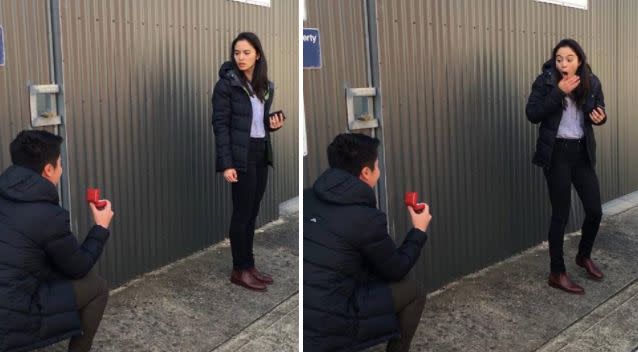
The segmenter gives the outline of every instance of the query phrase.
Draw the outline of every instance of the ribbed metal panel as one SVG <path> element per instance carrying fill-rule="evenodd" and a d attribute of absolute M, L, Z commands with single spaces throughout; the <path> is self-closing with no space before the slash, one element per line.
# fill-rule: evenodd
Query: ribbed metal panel
<path fill-rule="evenodd" d="M 336 134 L 346 132 L 347 126 L 345 87 L 368 87 L 367 69 L 367 54 L 365 40 L 366 36 L 364 2 L 360 0 L 308 0 L 306 4 L 307 8 L 307 19 L 302 25 L 307 28 L 319 28 L 322 60 L 322 69 L 304 70 L 304 98 L 308 147 L 308 157 L 304 158 L 304 185 L 308 186 L 327 165 L 326 148 Z"/>
<path fill-rule="evenodd" d="M 638 31 L 638 2 L 631 0 L 621 0 L 617 9 L 619 30 L 617 39 L 618 43 L 619 54 L 616 58 L 618 83 L 618 132 L 619 178 L 618 182 L 621 190 L 638 190 L 638 158 L 636 154 L 638 150 L 638 107 L 634 83 L 638 81 L 638 47 L 636 43 L 636 35 Z"/>
<path fill-rule="evenodd" d="M 39 0 L 0 0 L 0 23 L 4 28 L 5 54 L 5 66 L 0 67 L 0 169 L 3 170 L 11 164 L 9 153 L 9 144 L 20 130 L 30 128 L 29 84 L 50 84 L 49 48 L 50 44 L 48 26 L 48 15 L 47 2 Z"/>
<path fill-rule="evenodd" d="M 636 190 L 638 183 L 635 157 L 630 161 L 638 135 L 630 88 L 636 71 L 636 50 L 633 41 L 638 13 L 633 1 L 591 0 L 587 11 L 525 0 L 516 1 L 504 0 L 376 0 L 380 75 L 379 93 L 381 97 L 387 183 L 388 213 L 391 233 L 401 242 L 410 222 L 403 201 L 403 191 L 416 190 L 430 204 L 433 218 L 430 228 L 430 240 L 414 273 L 428 290 L 432 290 L 456 278 L 508 257 L 546 239 L 550 210 L 546 184 L 541 169 L 530 164 L 538 128 L 527 121 L 524 110 L 532 82 L 540 72 L 542 64 L 550 57 L 552 48 L 561 38 L 572 37 L 582 44 L 595 73 L 600 77 L 605 92 L 609 121 L 605 126 L 595 129 L 598 145 L 598 172 L 604 201 Z M 306 115 L 318 125 L 334 119 L 334 114 L 318 114 L 311 106 L 345 104 L 342 91 L 338 99 L 319 93 L 309 94 L 309 90 L 334 73 L 304 71 Z M 341 77 L 359 71 L 351 62 L 338 61 L 341 46 L 364 40 L 362 36 L 344 43 L 322 40 L 324 66 L 339 65 Z M 309 0 L 308 14 L 324 33 L 331 30 L 327 20 L 350 5 L 343 4 L 329 14 L 317 11 L 317 4 Z M 304 182 L 308 185 L 327 164 L 317 155 L 308 155 Z M 310 149 L 325 154 L 325 145 L 313 141 L 317 134 L 330 133 L 326 139 L 343 130 L 308 128 Z M 574 193 L 569 231 L 577 230 L 583 216 L 580 201 Z M 357 56 L 347 56 L 359 64 Z"/>
<path fill-rule="evenodd" d="M 112 237 L 99 264 L 99 271 L 115 285 L 223 239 L 226 235 L 231 212 L 230 188 L 215 171 L 210 96 L 221 64 L 230 57 L 230 42 L 239 31 L 254 31 L 260 36 L 269 64 L 269 75 L 277 87 L 273 108 L 285 110 L 288 118 L 286 127 L 274 135 L 275 163 L 258 222 L 262 224 L 277 217 L 279 203 L 298 194 L 298 77 L 296 68 L 298 60 L 297 2 L 293 0 L 273 1 L 270 8 L 223 0 L 99 1 L 62 0 L 60 5 L 71 188 L 74 226 L 82 235 L 90 226 L 90 215 L 84 199 L 85 189 L 90 186 L 102 187 L 105 197 L 112 200 L 116 214 L 112 229 Z"/>

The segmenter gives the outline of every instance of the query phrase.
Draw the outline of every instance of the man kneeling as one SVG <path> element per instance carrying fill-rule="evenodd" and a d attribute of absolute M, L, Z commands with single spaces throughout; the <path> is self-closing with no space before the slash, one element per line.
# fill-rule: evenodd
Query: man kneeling
<path fill-rule="evenodd" d="M 62 173 L 60 150 L 62 138 L 44 131 L 22 131 L 10 145 L 12 165 L 0 175 L 0 351 L 26 351 L 45 346 L 70 338 L 69 351 L 89 351 L 107 302 L 108 292 L 106 281 L 90 271 L 98 259 L 109 236 L 108 228 L 113 215 L 109 201 L 102 211 L 90 204 L 95 223 L 81 246 L 71 231 L 68 211 L 60 207 L 57 189 Z"/>
<path fill-rule="evenodd" d="M 380 140 L 359 134 L 340 134 L 328 147 L 329 168 L 317 179 L 312 188 L 304 191 L 303 247 L 304 273 L 303 301 L 304 313 L 304 351 L 357 351 L 389 340 L 387 351 L 408 351 L 425 304 L 425 295 L 419 292 L 415 283 L 404 278 L 416 262 L 427 239 L 426 230 L 431 219 L 428 206 L 418 215 L 412 208 L 408 208 L 413 226 L 398 249 L 388 234 L 386 215 L 377 208 L 374 188 L 380 176 L 377 151 Z"/>

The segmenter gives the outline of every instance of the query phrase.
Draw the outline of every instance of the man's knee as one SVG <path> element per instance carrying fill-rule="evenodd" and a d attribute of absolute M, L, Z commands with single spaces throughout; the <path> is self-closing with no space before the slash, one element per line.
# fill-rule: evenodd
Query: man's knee
<path fill-rule="evenodd" d="M 414 292 L 413 297 L 412 304 L 419 308 L 422 312 L 423 311 L 427 298 L 427 294 L 425 290 L 419 286 L 416 282 L 413 282 L 413 291 L 411 292 Z"/>
<path fill-rule="evenodd" d="M 108 283 L 105 279 L 98 275 L 96 275 L 96 282 L 97 290 L 99 295 L 104 295 L 108 296 L 109 292 L 109 288 Z"/>
<path fill-rule="evenodd" d="M 422 291 L 418 293 L 418 295 L 415 300 L 420 306 L 424 307 L 427 300 L 427 295 L 425 291 Z"/>
<path fill-rule="evenodd" d="M 95 284 L 96 289 L 96 293 L 95 300 L 102 302 L 104 302 L 99 304 L 105 306 L 106 306 L 109 296 L 109 288 L 108 283 L 105 279 L 100 276 L 96 275 Z"/>
<path fill-rule="evenodd" d="M 83 278 L 81 279 L 72 281 L 75 294 L 76 302 L 80 309 L 98 297 L 103 297 L 104 301 L 108 299 L 109 289 L 107 281 L 96 273 L 92 271 Z"/>
<path fill-rule="evenodd" d="M 406 277 L 400 281 L 390 284 L 392 294 L 394 303 L 395 311 L 400 311 L 408 305 L 417 300 L 423 299 L 423 304 L 425 301 L 425 294 L 423 290 L 419 287 L 418 283 L 414 280 Z"/>

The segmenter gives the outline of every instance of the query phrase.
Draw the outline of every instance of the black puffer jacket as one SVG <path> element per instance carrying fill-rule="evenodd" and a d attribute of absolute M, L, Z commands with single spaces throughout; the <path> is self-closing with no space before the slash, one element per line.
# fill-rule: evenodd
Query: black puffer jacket
<path fill-rule="evenodd" d="M 239 73 L 235 71 L 231 62 L 225 62 L 219 70 L 219 80 L 215 86 L 212 99 L 213 115 L 212 119 L 216 143 L 216 168 L 219 173 L 229 168 L 234 168 L 240 171 L 245 171 L 247 166 L 248 153 L 252 120 L 252 107 L 249 94 L 240 80 Z M 264 125 L 266 133 L 268 165 L 273 165 L 273 155 L 269 132 L 274 130 L 270 129 L 268 118 L 274 95 L 274 84 L 270 81 L 264 104 Z"/>
<path fill-rule="evenodd" d="M 26 351 L 62 340 L 81 333 L 80 321 L 76 306 L 74 291 L 70 279 L 84 278 L 98 259 L 109 234 L 108 230 L 96 225 L 91 230 L 81 246 L 70 230 L 69 213 L 58 205 L 58 195 L 55 186 L 43 177 L 26 168 L 11 166 L 0 177 L 0 351 Z"/>
<path fill-rule="evenodd" d="M 562 116 L 563 110 L 563 99 L 566 95 L 558 88 L 558 78 L 554 70 L 555 60 L 549 60 L 542 67 L 542 72 L 533 83 L 526 107 L 526 114 L 529 121 L 535 124 L 540 123 L 538 139 L 536 145 L 536 151 L 532 160 L 534 164 L 546 168 L 551 167 L 552 153 L 554 144 Z M 590 91 L 582 110 L 584 114 L 584 135 L 587 151 L 592 167 L 596 165 L 596 143 L 592 125 L 596 125 L 592 122 L 589 116 L 593 109 L 599 106 L 605 107 L 604 97 L 600 81 L 595 75 L 591 74 L 592 76 L 580 79 L 590 79 L 591 85 Z M 606 117 L 602 122 L 597 125 L 601 125 L 606 122 Z"/>
<path fill-rule="evenodd" d="M 372 188 L 347 172 L 337 169 L 329 169 L 318 178 L 312 189 L 304 190 L 304 231 L 303 236 L 304 256 L 304 296 L 303 300 L 304 318 L 304 351 L 356 351 L 388 340 L 399 335 L 398 323 L 388 282 L 399 281 L 407 274 L 416 262 L 427 239 L 426 233 L 416 229 L 412 229 L 398 250 L 388 233 L 385 213 L 376 208 L 376 199 Z"/>

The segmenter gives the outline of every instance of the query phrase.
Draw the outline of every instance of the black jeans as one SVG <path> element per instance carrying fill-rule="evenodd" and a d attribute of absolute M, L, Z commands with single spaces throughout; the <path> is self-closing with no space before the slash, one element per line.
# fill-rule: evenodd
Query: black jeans
<path fill-rule="evenodd" d="M 79 312 L 81 323 L 82 335 L 75 336 L 70 339 L 68 350 L 71 352 L 85 352 L 91 350 L 92 343 L 102 318 L 109 296 L 109 292 L 106 280 L 92 272 L 81 279 L 72 281 L 76 302 L 76 306 Z"/>
<path fill-rule="evenodd" d="M 596 173 L 589 160 L 586 150 L 585 140 L 571 140 L 557 139 L 553 149 L 551 168 L 544 169 L 545 176 L 547 181 L 552 209 L 551 223 L 548 235 L 549 249 L 551 262 L 550 267 L 551 272 L 557 273 L 566 271 L 563 256 L 563 240 L 565 227 L 568 221 L 571 203 L 571 185 L 573 184 L 582 203 L 585 213 L 585 218 L 582 225 L 581 238 L 579 246 L 578 255 L 586 258 L 590 257 L 602 216 L 602 211 L 599 184 Z"/>
<path fill-rule="evenodd" d="M 424 307 L 426 299 L 426 295 L 419 290 L 415 282 L 411 280 L 406 279 L 390 284 L 390 288 L 392 292 L 394 308 L 398 318 L 401 337 L 388 342 L 387 349 L 388 352 L 402 352 L 409 351 L 411 342 L 420 320 Z"/>
<path fill-rule="evenodd" d="M 257 139 L 251 138 L 248 156 L 247 171 L 238 171 L 238 182 L 232 184 L 232 192 L 233 210 L 229 234 L 233 259 L 233 270 L 244 270 L 254 267 L 253 243 L 255 227 L 255 223 L 266 187 L 268 178 L 268 168 L 266 156 L 266 143 L 265 139 Z"/>

